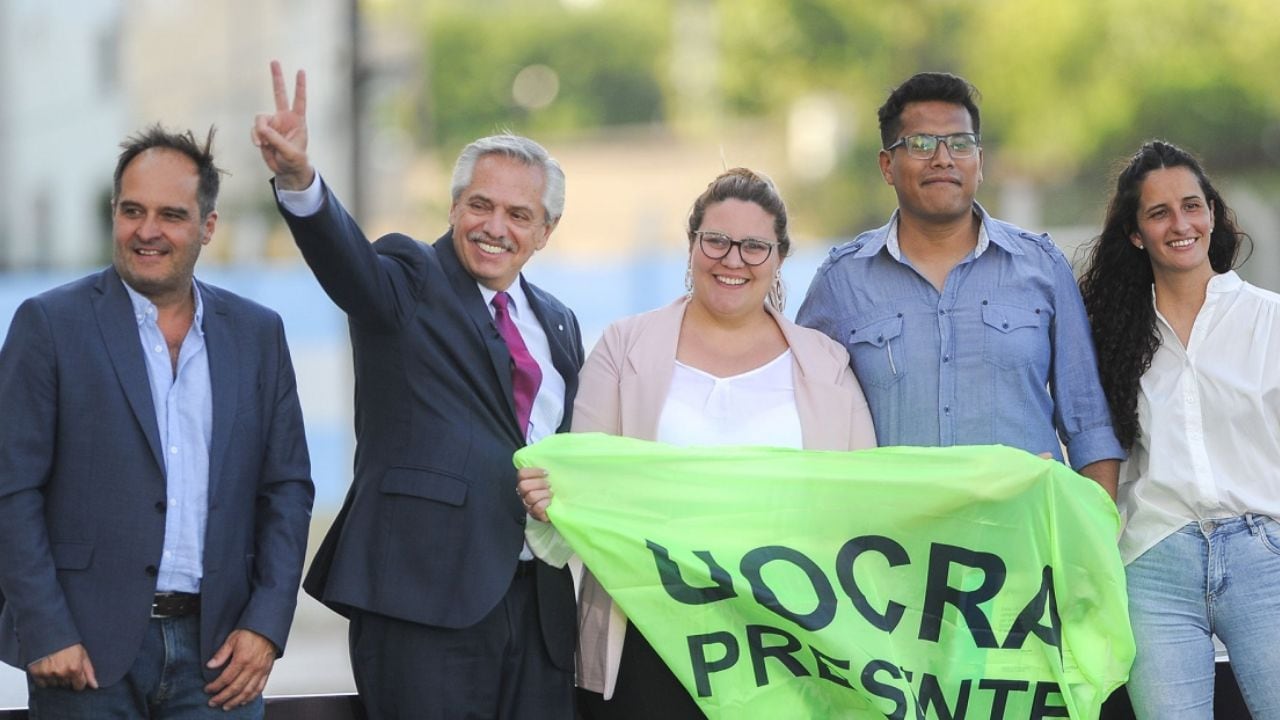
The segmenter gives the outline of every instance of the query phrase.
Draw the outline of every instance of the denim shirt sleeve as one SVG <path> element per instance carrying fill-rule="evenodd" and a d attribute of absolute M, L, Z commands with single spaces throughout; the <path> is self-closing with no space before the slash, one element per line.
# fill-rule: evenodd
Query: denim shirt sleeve
<path fill-rule="evenodd" d="M 841 299 L 832 291 L 830 270 L 832 265 L 832 258 L 828 257 L 818 269 L 808 289 L 804 300 L 796 315 L 796 324 L 814 329 L 840 342 L 836 329 L 835 317 L 839 314 L 836 309 Z"/>
<path fill-rule="evenodd" d="M 1100 383 L 1095 352 L 1085 309 L 1070 266 L 1061 252 L 1055 248 L 1050 251 L 1053 266 L 1055 317 L 1051 330 L 1052 362 L 1050 389 L 1054 402 L 1054 421 L 1067 452 L 1071 467 L 1076 471 L 1097 461 L 1112 459 L 1123 460 L 1125 455 L 1114 434 L 1108 405 Z"/>

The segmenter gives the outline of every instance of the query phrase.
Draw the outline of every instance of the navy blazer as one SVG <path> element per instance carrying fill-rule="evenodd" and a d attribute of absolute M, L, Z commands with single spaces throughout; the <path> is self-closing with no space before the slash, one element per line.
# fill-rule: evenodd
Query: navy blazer
<path fill-rule="evenodd" d="M 509 355 L 473 277 L 460 265 L 449 232 L 429 246 L 399 234 L 387 235 L 371 245 L 329 189 L 317 214 L 299 218 L 280 208 L 303 255 L 327 294 L 348 314 L 354 359 L 356 451 L 354 479 L 337 519 L 318 550 L 303 588 L 343 615 L 354 608 L 431 626 L 463 629 L 480 621 L 501 601 L 511 583 L 522 544 L 526 512 L 516 492 L 512 455 L 526 441 L 515 417 Z M 555 368 L 566 381 L 565 414 L 559 431 L 567 431 L 583 353 L 578 320 L 560 301 L 521 278 L 523 289 L 548 339 Z M 569 573 L 538 563 L 537 582 L 542 631 L 552 660 L 560 668 L 571 669 L 576 621 Z"/>
<path fill-rule="evenodd" d="M 0 355 L 0 517 L 0 659 L 19 668 L 75 643 L 84 643 L 101 685 L 120 681 L 137 656 L 148 624 L 164 540 L 167 488 L 160 438 L 136 320 L 128 293 L 114 268 L 107 269 L 27 300 L 17 310 Z M 209 659 L 233 629 L 247 628 L 269 638 L 282 652 L 295 608 L 314 492 L 294 374 L 280 318 L 274 312 L 224 290 L 200 283 L 213 400 L 208 499 L 200 620 L 201 656 Z"/>

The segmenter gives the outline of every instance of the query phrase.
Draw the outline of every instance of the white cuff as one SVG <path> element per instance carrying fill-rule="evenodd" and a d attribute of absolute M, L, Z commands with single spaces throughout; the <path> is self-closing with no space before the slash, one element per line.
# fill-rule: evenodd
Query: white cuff
<path fill-rule="evenodd" d="M 313 174 L 313 181 L 306 189 L 298 191 L 286 190 L 276 186 L 276 193 L 278 201 L 289 213 L 297 217 L 307 217 L 315 214 L 321 209 L 324 199 L 320 177 L 318 171 Z"/>

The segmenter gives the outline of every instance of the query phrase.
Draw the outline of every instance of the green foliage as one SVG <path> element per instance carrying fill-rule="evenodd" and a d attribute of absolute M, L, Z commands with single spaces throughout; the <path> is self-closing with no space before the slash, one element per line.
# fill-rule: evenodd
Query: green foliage
<path fill-rule="evenodd" d="M 1132 152 L 1143 139 L 1158 136 L 1197 151 L 1217 173 L 1273 173 L 1280 156 L 1280 20 L 1271 0 L 896 0 L 892 2 L 850 2 L 846 0 L 603 0 L 583 7 L 551 0 L 441 0 L 425 13 L 427 93 L 419 100 L 413 128 L 421 140 L 450 149 L 502 126 L 540 136 L 632 123 L 669 122 L 701 113 L 713 124 L 734 117 L 763 118 L 782 134 L 791 103 L 813 93 L 838 96 L 853 110 L 833 176 L 787 190 L 810 231 L 845 234 L 882 220 L 894 197 L 876 172 L 876 110 L 891 87 L 922 69 L 950 71 L 967 77 L 982 91 L 983 133 L 990 173 L 983 198 L 993 205 L 993 186 L 1012 174 L 1054 188 L 1086 187 L 1060 193 L 1061 203 L 1094 196 L 1112 165 Z M 671 66 L 683 11 L 709 9 L 713 20 L 705 40 L 717 56 L 711 99 L 682 97 L 673 88 L 682 69 Z M 545 64 L 557 73 L 560 85 L 556 100 L 541 110 L 522 107 L 512 99 L 513 78 L 528 65 Z M 1071 212 L 1054 206 L 1049 213 L 1059 218 Z"/>
<path fill-rule="evenodd" d="M 427 16 L 426 76 L 429 92 L 421 98 L 414 130 L 420 139 L 450 148 L 504 128 L 539 136 L 572 130 L 641 122 L 662 122 L 665 118 L 661 62 L 666 41 L 665 13 L 660 2 L 652 5 L 605 4 L 569 12 L 554 3 L 490 3 L 449 6 Z M 559 89 L 550 105 L 534 109 L 520 105 L 513 97 L 513 82 L 522 69 L 540 64 L 554 71 Z"/>

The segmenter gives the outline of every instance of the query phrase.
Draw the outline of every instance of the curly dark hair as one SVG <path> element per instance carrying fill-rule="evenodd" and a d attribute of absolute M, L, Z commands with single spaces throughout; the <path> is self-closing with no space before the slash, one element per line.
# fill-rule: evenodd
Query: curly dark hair
<path fill-rule="evenodd" d="M 1177 146 L 1156 139 L 1144 143 L 1118 173 L 1115 189 L 1107 208 L 1102 232 L 1086 247 L 1087 260 L 1080 287 L 1093 335 L 1102 385 L 1109 405 L 1117 438 L 1124 449 L 1131 449 L 1139 434 L 1137 407 L 1141 376 L 1148 370 L 1161 341 L 1152 300 L 1153 273 L 1149 257 L 1130 241 L 1138 229 L 1138 212 L 1143 183 L 1152 170 L 1184 166 L 1194 174 L 1206 199 L 1214 210 L 1208 257 L 1214 271 L 1221 274 L 1235 267 L 1240 247 L 1250 240 L 1236 225 L 1235 217 L 1194 156 Z"/>

